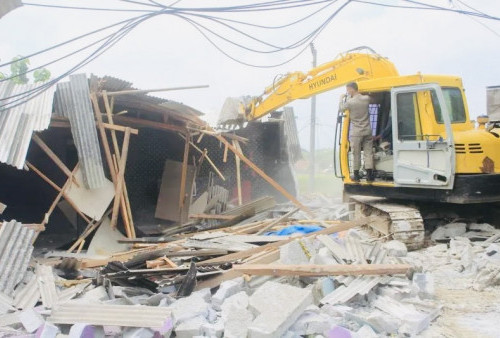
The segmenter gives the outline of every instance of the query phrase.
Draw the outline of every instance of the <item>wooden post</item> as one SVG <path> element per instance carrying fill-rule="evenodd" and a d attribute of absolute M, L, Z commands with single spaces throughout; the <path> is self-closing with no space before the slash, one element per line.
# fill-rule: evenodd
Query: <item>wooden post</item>
<path fill-rule="evenodd" d="M 125 228 L 127 233 L 127 237 L 131 238 L 135 238 L 135 230 L 133 222 L 129 199 L 128 198 L 128 193 L 125 182 L 123 184 L 123 193 L 120 197 L 120 207 L 122 218 L 125 224 Z M 103 91 L 102 94 L 108 121 L 111 125 L 114 125 L 112 110 L 112 106 L 109 101 L 106 91 Z M 112 141 L 117 162 L 120 162 L 121 157 L 115 130 L 111 130 Z M 114 162 L 115 166 L 115 170 L 117 173 L 119 169 L 117 163 Z M 115 97 L 112 97 L 113 102 Z"/>
<path fill-rule="evenodd" d="M 241 170 L 240 161 L 241 161 L 239 157 L 235 155 L 237 184 L 238 204 L 240 207 L 243 203 L 242 201 L 241 174 Z M 233 140 L 233 145 L 237 150 L 241 152 L 241 149 L 237 140 Z M 227 146 L 225 149 L 227 150 Z"/>
<path fill-rule="evenodd" d="M 181 179 L 180 187 L 179 204 L 179 211 L 182 215 L 182 210 L 183 210 L 186 198 L 185 194 L 186 194 L 185 188 L 187 176 L 188 159 L 189 155 L 190 135 L 188 131 L 185 136 L 185 141 L 184 154 L 182 166 Z"/>
<path fill-rule="evenodd" d="M 100 132 L 101 139 L 103 146 L 107 162 L 113 182 L 116 188 L 116 173 L 114 167 L 108 142 L 105 129 L 103 125 L 101 113 L 98 102 L 95 92 L 91 94 L 91 99 L 93 103 L 94 108 L 94 112 L 97 120 L 98 128 Z"/>
<path fill-rule="evenodd" d="M 123 193 L 124 177 L 126 166 L 126 162 L 128 154 L 129 143 L 130 139 L 130 128 L 126 127 L 125 133 L 122 147 L 121 158 L 119 162 L 119 166 L 117 175 L 116 180 L 116 184 L 115 195 L 112 214 L 111 223 L 112 228 L 116 227 L 117 220 L 118 216 L 118 210 L 120 206 L 120 198 Z M 111 163 L 112 167 L 114 165 Z"/>
<path fill-rule="evenodd" d="M 73 177 L 71 171 L 58 157 L 48 146 L 38 135 L 34 133 L 32 137 L 32 138 L 49 157 L 68 177 L 72 177 L 72 181 L 79 187 L 79 185 L 74 176 Z"/>
<path fill-rule="evenodd" d="M 128 238 L 134 238 L 130 229 L 130 225 L 126 204 L 123 193 L 120 197 L 120 209 L 122 216 L 123 221 L 124 223 L 124 227 L 126 234 Z M 117 155 L 113 155 L 113 159 L 116 172 L 117 171 L 119 171 L 118 166 L 118 162 L 116 156 Z M 125 191 L 126 186 L 125 182 L 123 188 Z"/>

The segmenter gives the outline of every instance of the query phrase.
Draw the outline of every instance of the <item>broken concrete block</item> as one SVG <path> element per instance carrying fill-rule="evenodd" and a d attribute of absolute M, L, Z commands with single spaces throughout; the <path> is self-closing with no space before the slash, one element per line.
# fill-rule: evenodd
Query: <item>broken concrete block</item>
<path fill-rule="evenodd" d="M 247 309 L 249 304 L 249 298 L 247 294 L 243 291 L 240 292 L 232 296 L 227 298 L 221 306 L 221 317 L 223 321 L 225 321 L 230 312 L 235 308 L 240 309 Z"/>
<path fill-rule="evenodd" d="M 125 338 L 150 338 L 154 337 L 154 333 L 151 329 L 145 328 L 128 328 L 124 330 L 122 337 Z"/>
<path fill-rule="evenodd" d="M 192 317 L 186 320 L 175 326 L 174 330 L 177 338 L 190 338 L 201 334 L 201 328 L 203 325 L 208 323 L 205 317 L 201 315 L 197 315 L 199 316 Z"/>
<path fill-rule="evenodd" d="M 316 255 L 316 250 L 313 245 L 312 241 L 306 238 L 307 239 L 298 239 L 291 242 L 280 247 L 280 263 L 290 265 L 299 264 L 309 264 L 311 258 Z"/>
<path fill-rule="evenodd" d="M 247 337 L 248 333 L 248 328 L 251 324 L 254 318 L 253 314 L 246 308 L 236 305 L 233 301 L 233 305 L 229 307 L 228 312 L 224 316 L 224 337 Z"/>
<path fill-rule="evenodd" d="M 470 231 L 478 231 L 491 232 L 495 232 L 496 230 L 497 229 L 493 226 L 487 223 L 470 223 L 468 227 Z"/>
<path fill-rule="evenodd" d="M 300 316 L 296 321 L 288 330 L 300 336 L 320 334 L 321 335 L 326 335 L 331 328 L 336 325 L 339 324 L 339 320 L 329 316 L 321 312 L 317 306 L 309 306 Z"/>
<path fill-rule="evenodd" d="M 175 328 L 182 322 L 198 316 L 204 317 L 206 319 L 209 314 L 209 305 L 205 301 L 202 294 L 194 293 L 188 297 L 182 298 L 179 299 L 170 306 L 172 310 L 172 315 Z"/>
<path fill-rule="evenodd" d="M 352 332 L 349 330 L 341 326 L 336 326 L 331 329 L 328 332 L 326 336 L 326 337 L 331 338 L 352 338 L 353 336 Z"/>
<path fill-rule="evenodd" d="M 205 288 L 200 290 L 199 290 L 192 293 L 191 296 L 200 297 L 206 302 L 209 303 L 211 302 L 212 295 L 210 290 L 209 288 Z"/>
<path fill-rule="evenodd" d="M 212 306 L 217 310 L 221 311 L 221 306 L 225 299 L 243 290 L 244 281 L 242 277 L 240 277 L 235 279 L 226 281 L 222 283 L 217 291 L 212 298 Z"/>
<path fill-rule="evenodd" d="M 122 330 L 120 326 L 113 326 L 105 325 L 104 327 L 103 325 L 104 335 L 107 336 L 116 337 L 121 335 L 122 331 Z"/>
<path fill-rule="evenodd" d="M 164 323 L 162 327 L 158 328 L 150 328 L 154 331 L 155 337 L 155 338 L 162 337 L 163 337 L 167 338 L 171 336 L 173 329 L 173 322 L 171 318 L 168 318 Z"/>
<path fill-rule="evenodd" d="M 389 256 L 400 257 L 404 257 L 407 255 L 408 251 L 406 246 L 403 242 L 396 240 L 392 240 L 383 244 L 383 248 L 387 251 L 387 255 Z"/>
<path fill-rule="evenodd" d="M 419 297 L 424 298 L 429 298 L 433 297 L 435 292 L 434 283 L 434 279 L 431 273 L 414 273 L 413 278 L 413 283 L 414 287 L 416 287 Z"/>
<path fill-rule="evenodd" d="M 72 338 L 92 338 L 97 336 L 98 335 L 98 331 L 100 331 L 104 332 L 104 330 L 96 327 L 92 325 L 90 325 L 83 323 L 79 323 L 72 325 L 72 326 L 69 332 L 69 337 Z"/>
<path fill-rule="evenodd" d="M 312 258 L 312 262 L 313 264 L 324 265 L 329 265 L 338 264 L 338 263 L 333 256 L 330 249 L 324 247 L 319 249 L 317 254 Z"/>
<path fill-rule="evenodd" d="M 466 232 L 466 223 L 455 222 L 457 223 L 451 223 L 437 227 L 431 235 L 431 241 L 448 240 L 460 236 L 464 235 Z"/>
<path fill-rule="evenodd" d="M 367 325 L 363 325 L 354 335 L 353 337 L 358 338 L 375 338 L 379 337 L 371 327 Z"/>
<path fill-rule="evenodd" d="M 34 332 L 43 325 L 45 321 L 41 315 L 33 309 L 28 309 L 19 313 L 19 319 L 21 323 L 27 332 L 32 333 Z"/>
<path fill-rule="evenodd" d="M 486 248 L 484 254 L 484 258 L 489 261 L 497 263 L 500 263 L 500 244 L 496 243 L 492 243 Z"/>
<path fill-rule="evenodd" d="M 397 334 L 401 321 L 398 319 L 386 314 L 378 309 L 368 311 L 354 311 L 346 312 L 344 317 L 346 320 L 350 320 L 360 325 L 360 326 L 367 325 L 371 327 L 379 334 Z"/>
<path fill-rule="evenodd" d="M 60 331 L 60 329 L 56 326 L 55 325 L 48 322 L 45 322 L 42 326 L 38 328 L 36 335 L 37 338 L 55 338 Z"/>
<path fill-rule="evenodd" d="M 213 337 L 220 338 L 223 336 L 224 332 L 224 322 L 221 320 L 219 320 L 213 323 L 207 323 L 202 325 L 201 328 L 201 335 L 205 337 Z"/>
<path fill-rule="evenodd" d="M 252 322 L 248 329 L 249 337 L 276 337 L 282 335 L 297 319 L 307 306 L 311 305 L 313 301 L 312 293 L 311 289 L 304 289 L 292 286 L 269 281 L 256 290 L 254 294 L 250 297 L 249 306 L 252 311 L 257 315 L 256 319 Z"/>
<path fill-rule="evenodd" d="M 489 263 L 484 267 L 483 267 L 475 277 L 472 284 L 472 288 L 477 291 L 482 291 L 488 287 L 498 285 L 500 285 L 500 266 L 497 264 L 493 264 Z"/>
<path fill-rule="evenodd" d="M 402 321 L 398 331 L 402 334 L 416 335 L 425 329 L 430 325 L 431 318 L 430 315 L 416 310 L 414 306 L 410 304 L 403 304 L 388 297 L 378 297 L 372 304 L 377 308 Z"/>

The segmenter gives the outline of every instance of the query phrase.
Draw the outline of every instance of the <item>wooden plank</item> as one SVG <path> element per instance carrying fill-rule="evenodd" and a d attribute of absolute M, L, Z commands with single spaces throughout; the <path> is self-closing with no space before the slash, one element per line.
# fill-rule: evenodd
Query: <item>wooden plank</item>
<path fill-rule="evenodd" d="M 188 165 L 189 151 L 190 141 L 191 137 L 189 133 L 186 133 L 185 138 L 185 143 L 183 159 L 182 165 L 181 176 L 180 190 L 179 197 L 179 213 L 183 214 L 182 213 L 183 209 L 184 209 L 186 198 L 190 197 L 191 196 L 186 196 L 186 184 Z"/>
<path fill-rule="evenodd" d="M 140 89 L 132 89 L 113 92 L 109 92 L 108 95 L 111 96 L 127 95 L 138 94 L 143 94 L 153 92 L 162 92 L 167 91 L 182 90 L 191 89 L 206 88 L 210 87 L 207 85 L 199 85 L 195 86 L 175 87 L 168 88 L 152 89 L 138 90 Z"/>
<path fill-rule="evenodd" d="M 126 204 L 124 196 L 124 194 L 123 193 L 120 197 L 120 210 L 124 224 L 124 228 L 126 233 L 127 238 L 136 238 L 132 234 L 129 218 L 128 210 Z M 115 170 L 116 171 L 118 171 L 118 163 L 117 156 L 113 154 L 113 159 Z M 123 186 L 123 191 L 125 191 L 126 187 L 126 183 Z"/>
<path fill-rule="evenodd" d="M 299 208 L 296 208 L 292 210 L 283 215 L 275 220 L 269 224 L 265 226 L 255 233 L 258 235 L 259 235 L 267 231 L 277 224 L 282 222 L 286 220 L 292 215 L 298 211 L 299 211 Z"/>
<path fill-rule="evenodd" d="M 227 215 L 208 214 L 207 214 L 193 214 L 188 216 L 190 217 L 188 218 L 201 219 L 210 219 L 227 220 L 231 220 L 236 217 L 235 216 Z"/>
<path fill-rule="evenodd" d="M 247 158 L 223 137 L 217 134 L 212 135 L 224 144 L 237 156 L 254 171 L 284 196 L 302 210 L 311 215 L 314 216 L 309 208 L 304 205 L 299 201 L 291 194 L 269 176 L 261 169 L 257 166 L 250 160 Z"/>
<path fill-rule="evenodd" d="M 182 213 L 179 213 L 179 198 L 181 187 L 180 187 L 182 163 L 175 161 L 167 160 L 164 167 L 162 177 L 160 189 L 158 196 L 155 213 L 155 217 L 161 219 L 185 224 L 188 221 L 189 205 L 183 208 Z M 188 165 L 187 177 L 186 182 L 187 182 L 186 191 L 191 191 L 192 184 L 194 180 L 195 167 Z M 169 230 L 174 230 L 172 226 Z"/>
<path fill-rule="evenodd" d="M 130 204 L 127 204 L 128 198 L 128 194 L 125 182 L 124 182 L 122 195 L 119 196 L 120 200 L 120 207 L 122 218 L 124 222 L 125 230 L 128 238 L 135 238 L 135 230 L 133 222 L 131 215 Z M 118 172 L 119 168 L 117 164 L 121 159 L 120 150 L 119 148 L 115 130 L 111 130 L 112 141 L 116 158 L 114 159 L 115 171 Z M 110 125 L 114 125 L 113 118 L 112 109 L 106 91 L 103 91 L 102 94 L 106 112 L 106 115 Z M 127 132 L 127 126 L 124 131 Z"/>
<path fill-rule="evenodd" d="M 70 128 L 71 126 L 69 122 L 70 121 L 66 121 L 56 120 L 53 116 L 52 119 L 50 123 L 50 127 L 63 128 Z M 124 126 L 114 124 L 104 123 L 103 124 L 104 128 L 109 130 L 113 130 L 117 131 L 124 132 L 126 127 Z M 131 129 L 131 134 L 136 135 L 138 135 L 139 131 L 138 129 L 132 128 Z M 97 121 L 96 123 L 96 127 L 97 125 Z"/>
<path fill-rule="evenodd" d="M 244 274 L 242 272 L 237 270 L 232 269 L 225 271 L 221 274 L 212 278 L 205 280 L 199 281 L 196 286 L 196 290 L 200 290 L 204 288 L 213 288 L 219 286 L 222 282 L 236 278 Z M 273 250 L 269 252 L 262 253 L 252 259 L 252 263 L 259 264 L 268 264 L 277 261 L 279 258 L 279 250 Z"/>
<path fill-rule="evenodd" d="M 408 264 L 359 264 L 345 265 L 341 264 L 329 265 L 313 265 L 309 264 L 299 265 L 267 264 L 245 264 L 241 265 L 234 265 L 233 270 L 252 275 L 269 276 L 307 276 L 311 277 L 324 276 L 337 276 L 342 275 L 347 276 L 370 275 L 403 274 L 406 274 L 412 266 Z"/>
<path fill-rule="evenodd" d="M 93 104 L 95 116 L 96 116 L 98 127 L 100 133 L 101 141 L 104 151 L 111 177 L 115 187 L 117 183 L 116 178 L 116 173 L 113 162 L 105 129 L 103 125 L 102 116 L 98 102 L 97 97 L 94 91 L 91 95 L 91 100 Z"/>
<path fill-rule="evenodd" d="M 73 178 L 71 171 L 59 158 L 48 146 L 35 132 L 32 137 L 32 138 L 38 145 L 49 157 L 66 175 L 66 176 L 71 177 L 73 182 L 79 187 L 79 185 L 75 178 L 74 176 Z"/>
<path fill-rule="evenodd" d="M 242 259 L 244 259 L 262 251 L 265 251 L 277 248 L 294 240 L 298 238 L 307 237 L 311 237 L 319 235 L 336 233 L 337 232 L 344 231 L 348 230 L 357 226 L 366 225 L 370 221 L 371 217 L 366 217 L 353 221 L 347 221 L 324 229 L 313 233 L 305 234 L 281 241 L 273 243 L 267 244 L 266 245 L 227 255 L 205 261 L 207 263 L 221 263 L 230 262 Z"/>
<path fill-rule="evenodd" d="M 48 223 L 50 216 L 59 202 L 60 200 L 63 196 L 65 192 L 69 187 L 71 184 L 73 175 L 78 169 L 79 165 L 77 162 L 77 164 L 71 173 L 71 175 L 66 182 L 59 193 L 56 197 L 49 209 L 45 215 L 43 221 L 41 222 L 41 226 L 43 227 Z"/>
<path fill-rule="evenodd" d="M 236 175 L 238 202 L 239 207 L 243 204 L 242 197 L 241 176 L 241 167 L 240 163 L 241 161 L 239 157 L 235 156 L 236 171 Z M 236 149 L 242 153 L 242 151 L 237 140 L 233 140 L 233 145 Z"/>
<path fill-rule="evenodd" d="M 130 128 L 127 127 L 125 133 L 123 142 L 122 147 L 121 157 L 118 170 L 116 187 L 115 196 L 112 215 L 111 222 L 110 224 L 112 228 L 116 227 L 118 216 L 118 211 L 120 204 L 120 198 L 123 193 L 124 177 L 128 152 L 130 137 Z"/>

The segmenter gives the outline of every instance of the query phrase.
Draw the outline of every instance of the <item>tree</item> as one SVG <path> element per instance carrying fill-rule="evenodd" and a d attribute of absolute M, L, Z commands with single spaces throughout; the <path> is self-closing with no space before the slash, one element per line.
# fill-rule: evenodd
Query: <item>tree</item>
<path fill-rule="evenodd" d="M 0 80 L 7 78 L 11 78 L 12 81 L 17 84 L 25 84 L 29 82 L 29 78 L 27 77 L 27 73 L 29 69 L 30 62 L 28 58 L 24 58 L 21 56 L 17 56 L 12 59 L 12 63 L 10 65 L 11 75 L 6 75 L 0 72 Z M 50 71 L 45 68 L 41 68 L 34 71 L 33 75 L 33 79 L 34 83 L 46 81 L 50 78 L 51 74 Z"/>

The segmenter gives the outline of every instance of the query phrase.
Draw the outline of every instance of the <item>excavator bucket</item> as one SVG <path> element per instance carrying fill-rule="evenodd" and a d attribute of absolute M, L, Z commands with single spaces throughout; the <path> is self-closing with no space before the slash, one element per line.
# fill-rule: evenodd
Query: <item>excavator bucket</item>
<path fill-rule="evenodd" d="M 240 125 L 245 122 L 245 109 L 246 105 L 250 102 L 250 96 L 243 96 L 241 97 L 228 97 L 225 101 L 220 112 L 219 117 L 217 123 L 218 126 L 225 127 L 231 126 Z"/>

